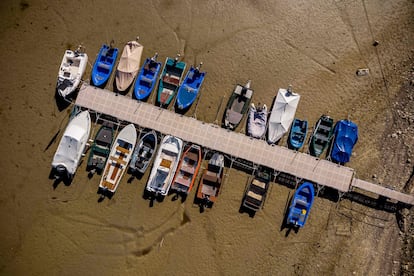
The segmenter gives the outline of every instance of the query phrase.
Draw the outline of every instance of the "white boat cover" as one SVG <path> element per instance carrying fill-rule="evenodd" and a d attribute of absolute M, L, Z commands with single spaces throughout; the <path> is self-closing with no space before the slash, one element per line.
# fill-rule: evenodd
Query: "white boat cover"
<path fill-rule="evenodd" d="M 143 46 L 136 41 L 131 41 L 126 44 L 124 48 L 117 68 L 116 75 L 116 83 L 118 91 L 123 91 L 127 89 L 131 84 L 138 73 L 140 66 L 141 58 L 143 50 Z"/>
<path fill-rule="evenodd" d="M 83 111 L 74 117 L 69 123 L 62 137 L 52 162 L 52 167 L 55 168 L 58 166 L 62 166 L 66 168 L 67 174 L 72 177 L 75 173 L 89 137 L 90 131 L 91 121 L 90 116 L 88 111 Z"/>
<path fill-rule="evenodd" d="M 268 142 L 272 144 L 278 141 L 289 129 L 295 116 L 295 113 L 300 99 L 300 95 L 296 93 L 290 92 L 286 89 L 280 88 L 279 90 L 273 106 L 269 120 L 268 131 Z"/>
<path fill-rule="evenodd" d="M 267 117 L 268 112 L 267 111 L 267 106 L 264 104 L 262 108 L 256 108 L 252 103 L 249 112 L 248 125 L 247 129 L 248 135 L 249 135 L 255 138 L 259 138 L 263 137 L 266 131 Z"/>

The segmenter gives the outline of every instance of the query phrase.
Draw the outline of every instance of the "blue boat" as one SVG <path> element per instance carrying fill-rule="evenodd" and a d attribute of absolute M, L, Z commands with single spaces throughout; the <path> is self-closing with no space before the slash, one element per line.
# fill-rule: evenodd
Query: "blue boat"
<path fill-rule="evenodd" d="M 157 53 L 151 58 L 147 58 L 144 63 L 140 71 L 135 83 L 134 88 L 134 95 L 137 100 L 145 100 L 151 93 L 156 83 L 157 77 L 160 71 L 162 64 L 156 60 L 159 53 Z"/>
<path fill-rule="evenodd" d="M 314 188 L 312 183 L 308 182 L 304 182 L 301 186 L 298 187 L 292 199 L 287 218 L 287 224 L 302 228 L 305 224 L 314 201 Z"/>
<path fill-rule="evenodd" d="M 200 66 L 195 68 L 192 65 L 187 74 L 183 82 L 178 91 L 177 96 L 176 102 L 178 109 L 183 110 L 187 109 L 194 102 L 197 97 L 206 74 L 205 72 L 201 72 L 200 70 L 202 63 L 200 63 Z"/>
<path fill-rule="evenodd" d="M 352 152 L 353 148 L 356 143 L 358 139 L 358 128 L 356 124 L 349 120 L 342 120 L 337 122 L 335 126 L 334 133 L 334 141 L 332 147 L 331 153 L 331 157 L 332 161 L 342 164 L 349 162 Z"/>
<path fill-rule="evenodd" d="M 293 122 L 292 126 L 290 130 L 288 142 L 288 147 L 291 149 L 295 150 L 299 150 L 304 144 L 307 133 L 308 123 L 306 120 L 302 120 L 295 118 Z"/>
<path fill-rule="evenodd" d="M 104 86 L 109 79 L 115 64 L 118 54 L 118 48 L 113 48 L 112 46 L 113 40 L 110 46 L 103 44 L 95 61 L 92 71 L 91 76 L 91 80 L 93 85 L 99 87 Z"/>

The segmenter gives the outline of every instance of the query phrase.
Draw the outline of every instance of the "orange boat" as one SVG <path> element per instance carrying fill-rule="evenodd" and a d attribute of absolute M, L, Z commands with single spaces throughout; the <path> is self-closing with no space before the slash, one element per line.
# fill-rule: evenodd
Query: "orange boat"
<path fill-rule="evenodd" d="M 170 189 L 177 192 L 177 194 L 181 194 L 185 196 L 189 194 L 193 186 L 198 174 L 199 169 L 201 165 L 202 157 L 202 151 L 200 146 L 193 144 L 187 148 L 182 157 L 179 164 L 175 175 Z"/>
<path fill-rule="evenodd" d="M 218 195 L 222 180 L 224 171 L 224 156 L 218 153 L 214 153 L 208 164 L 207 169 L 205 169 L 197 191 L 196 200 L 200 205 L 200 208 L 207 207 L 211 208 L 216 199 Z"/>

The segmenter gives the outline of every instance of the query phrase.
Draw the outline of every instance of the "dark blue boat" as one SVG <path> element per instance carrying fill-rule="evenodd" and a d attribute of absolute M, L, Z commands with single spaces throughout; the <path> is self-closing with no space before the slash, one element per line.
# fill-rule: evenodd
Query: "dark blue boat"
<path fill-rule="evenodd" d="M 301 186 L 298 187 L 292 199 L 291 204 L 289 208 L 289 213 L 287 217 L 287 224 L 302 228 L 305 224 L 314 201 L 314 188 L 312 183 L 308 182 L 304 182 Z"/>
<path fill-rule="evenodd" d="M 156 60 L 158 55 L 157 53 L 151 58 L 147 58 L 144 63 L 140 71 L 135 83 L 134 88 L 134 95 L 137 100 L 145 100 L 151 93 L 156 83 L 157 77 L 160 71 L 162 64 Z"/>
<path fill-rule="evenodd" d="M 92 70 L 91 79 L 93 85 L 100 87 L 104 86 L 109 79 L 115 64 L 118 54 L 118 48 L 114 48 L 105 44 L 103 44 L 96 59 Z"/>
<path fill-rule="evenodd" d="M 335 126 L 334 133 L 334 141 L 332 146 L 331 155 L 331 159 L 335 162 L 342 164 L 349 162 L 352 152 L 353 148 L 356 143 L 358 139 L 358 128 L 356 124 L 349 120 L 342 120 L 337 122 Z"/>
<path fill-rule="evenodd" d="M 184 110 L 189 107 L 196 99 L 199 92 L 204 79 L 206 73 L 200 71 L 201 63 L 200 66 L 195 68 L 192 65 L 178 91 L 176 103 L 179 110 Z"/>
<path fill-rule="evenodd" d="M 288 146 L 291 149 L 295 150 L 299 150 L 304 144 L 307 133 L 308 123 L 306 120 L 302 120 L 295 118 L 291 127 L 289 135 Z"/>

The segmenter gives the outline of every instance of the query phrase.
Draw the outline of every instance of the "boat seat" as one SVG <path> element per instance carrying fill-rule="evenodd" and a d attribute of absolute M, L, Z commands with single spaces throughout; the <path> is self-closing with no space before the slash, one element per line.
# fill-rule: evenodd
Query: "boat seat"
<path fill-rule="evenodd" d="M 180 79 L 176 76 L 172 75 L 166 75 L 163 77 L 163 81 L 170 84 L 177 86 L 179 85 L 179 83 Z"/>
<path fill-rule="evenodd" d="M 191 183 L 191 179 L 189 178 L 178 177 L 175 179 L 175 183 L 178 184 L 183 185 L 181 186 L 189 187 Z"/>
<path fill-rule="evenodd" d="M 125 154 L 129 154 L 131 152 L 129 150 L 124 148 L 120 146 L 118 146 L 117 145 L 116 150 L 121 152 Z"/>
<path fill-rule="evenodd" d="M 295 200 L 295 204 L 298 204 L 305 207 L 305 208 L 309 206 L 309 203 L 305 200 L 301 198 L 296 198 Z"/>
<path fill-rule="evenodd" d="M 167 159 L 162 159 L 161 164 L 160 162 L 160 166 L 167 168 L 171 168 L 170 167 L 172 163 L 172 161 Z"/>
<path fill-rule="evenodd" d="M 150 84 L 152 83 L 153 79 L 151 79 L 145 76 L 141 76 L 141 81 L 146 82 Z"/>
<path fill-rule="evenodd" d="M 219 179 L 217 175 L 217 174 L 207 171 L 205 175 L 204 176 L 204 180 L 208 180 L 207 181 L 215 183 L 219 181 Z"/>
<path fill-rule="evenodd" d="M 184 88 L 189 92 L 194 92 L 197 90 L 187 85 L 185 85 Z"/>
<path fill-rule="evenodd" d="M 251 191 L 248 191 L 247 196 L 251 197 L 259 201 L 262 201 L 263 197 L 263 196 L 257 194 Z"/>
<path fill-rule="evenodd" d="M 265 189 L 266 185 L 265 183 L 260 181 L 256 179 L 255 178 L 252 182 L 252 184 L 259 187 L 263 189 Z"/>
<path fill-rule="evenodd" d="M 110 158 L 111 160 L 116 162 L 117 163 L 124 165 L 126 165 L 126 161 L 122 160 L 124 159 L 113 157 L 115 156 L 110 156 Z"/>
<path fill-rule="evenodd" d="M 98 67 L 103 68 L 109 70 L 111 69 L 111 66 L 103 62 L 99 62 L 98 65 Z"/>
<path fill-rule="evenodd" d="M 195 170 L 194 167 L 187 165 L 183 164 L 180 169 L 182 171 L 190 174 L 194 174 Z"/>
<path fill-rule="evenodd" d="M 328 132 L 331 130 L 331 127 L 326 126 L 321 124 L 320 126 L 319 124 L 319 128 Z"/>

